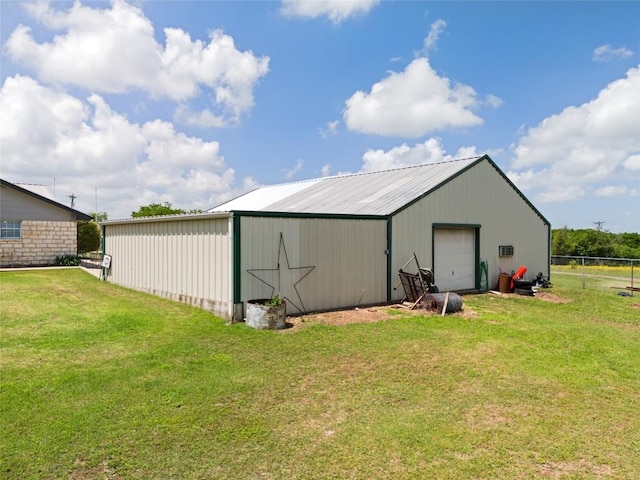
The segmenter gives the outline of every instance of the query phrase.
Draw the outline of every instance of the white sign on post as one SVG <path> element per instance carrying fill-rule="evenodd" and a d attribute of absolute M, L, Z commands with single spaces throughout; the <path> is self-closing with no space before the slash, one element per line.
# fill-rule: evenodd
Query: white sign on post
<path fill-rule="evenodd" d="M 101 266 L 103 268 L 109 269 L 110 267 L 112 257 L 109 255 L 105 254 L 103 257 L 102 263 Z"/>

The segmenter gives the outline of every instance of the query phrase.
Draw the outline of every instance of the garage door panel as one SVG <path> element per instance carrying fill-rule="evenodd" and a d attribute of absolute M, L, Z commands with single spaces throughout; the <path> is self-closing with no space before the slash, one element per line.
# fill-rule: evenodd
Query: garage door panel
<path fill-rule="evenodd" d="M 434 233 L 434 265 L 435 283 L 441 291 L 471 289 L 475 287 L 475 230 L 471 228 L 437 228 Z"/>

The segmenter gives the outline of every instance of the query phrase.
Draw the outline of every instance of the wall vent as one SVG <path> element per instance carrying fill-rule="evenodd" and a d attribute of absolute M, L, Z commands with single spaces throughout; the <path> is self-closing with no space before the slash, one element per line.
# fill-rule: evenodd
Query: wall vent
<path fill-rule="evenodd" d="M 503 245 L 499 246 L 499 256 L 502 257 L 513 256 L 514 254 L 514 247 L 510 245 Z"/>

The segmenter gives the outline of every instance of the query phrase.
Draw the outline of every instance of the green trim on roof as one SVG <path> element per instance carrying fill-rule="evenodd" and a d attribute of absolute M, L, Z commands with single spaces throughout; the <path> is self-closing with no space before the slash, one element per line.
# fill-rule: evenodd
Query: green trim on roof
<path fill-rule="evenodd" d="M 239 211 L 235 210 L 231 212 L 234 216 L 255 217 L 295 218 L 310 219 L 334 219 L 357 220 L 385 220 L 389 217 L 386 215 L 369 215 L 347 214 L 314 213 L 288 212 L 255 211 Z"/>

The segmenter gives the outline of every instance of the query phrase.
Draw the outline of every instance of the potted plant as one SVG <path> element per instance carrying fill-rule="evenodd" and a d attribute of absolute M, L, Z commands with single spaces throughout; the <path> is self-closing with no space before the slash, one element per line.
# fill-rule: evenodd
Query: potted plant
<path fill-rule="evenodd" d="M 248 301 L 246 311 L 246 324 L 251 327 L 257 329 L 284 329 L 286 326 L 286 302 L 277 294 L 269 299 L 257 299 Z"/>

